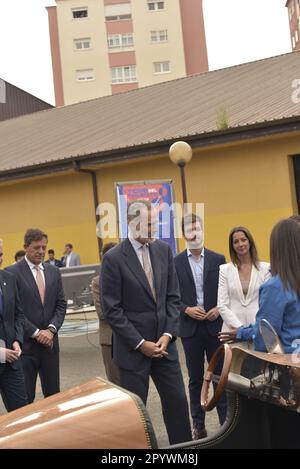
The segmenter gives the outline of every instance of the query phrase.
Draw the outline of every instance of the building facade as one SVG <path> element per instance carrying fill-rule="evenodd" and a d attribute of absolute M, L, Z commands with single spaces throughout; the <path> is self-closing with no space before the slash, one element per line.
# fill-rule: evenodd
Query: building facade
<path fill-rule="evenodd" d="M 202 4 L 201 0 L 56 0 L 57 6 L 47 8 L 48 12 L 56 105 L 61 106 L 134 89 L 206 71 L 208 70 L 208 64 Z"/>
<path fill-rule="evenodd" d="M 0 78 L 0 121 L 1 121 L 43 110 L 53 108 L 53 106 L 23 90 Z"/>
<path fill-rule="evenodd" d="M 290 25 L 290 29 L 292 48 L 294 50 L 300 50 L 300 0 L 288 0 L 286 4 L 286 6 L 288 9 L 289 21 Z"/>

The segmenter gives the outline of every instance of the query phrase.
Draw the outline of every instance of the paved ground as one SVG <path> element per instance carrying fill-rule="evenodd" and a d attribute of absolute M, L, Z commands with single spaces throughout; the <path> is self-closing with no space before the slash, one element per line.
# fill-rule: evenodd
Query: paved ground
<path fill-rule="evenodd" d="M 87 334 L 68 338 L 63 336 L 60 340 L 61 348 L 61 388 L 63 391 L 97 376 L 105 376 L 101 353 L 98 344 L 98 333 Z M 148 409 L 155 431 L 159 446 L 163 446 L 168 445 L 168 440 L 162 418 L 159 399 L 155 388 L 151 382 L 148 404 Z M 207 429 L 210 435 L 218 428 L 218 422 L 215 410 L 207 415 Z M 183 351 L 180 341 L 178 339 L 177 344 L 180 356 L 185 383 L 188 383 Z M 0 401 L 0 414 L 6 413 L 1 401 Z M 37 396 L 37 400 L 42 397 L 39 386 Z"/>

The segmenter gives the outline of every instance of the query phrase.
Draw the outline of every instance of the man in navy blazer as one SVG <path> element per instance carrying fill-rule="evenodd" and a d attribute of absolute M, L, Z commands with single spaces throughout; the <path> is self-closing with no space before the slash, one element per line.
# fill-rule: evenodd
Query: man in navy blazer
<path fill-rule="evenodd" d="M 44 397 L 60 392 L 59 377 L 59 351 L 58 332 L 64 320 L 66 311 L 66 305 L 59 268 L 43 263 L 47 246 L 48 236 L 39 229 L 28 229 L 24 238 L 25 258 L 21 261 L 6 269 L 15 276 L 19 295 L 25 317 L 24 341 L 22 357 L 22 362 L 25 378 L 26 387 L 29 403 L 33 402 L 35 395 L 37 375 L 40 376 L 41 384 Z"/>
<path fill-rule="evenodd" d="M 113 330 L 113 359 L 119 368 L 121 386 L 138 395 L 146 405 L 150 376 L 152 378 L 161 398 L 164 419 L 170 443 L 173 444 L 191 440 L 191 433 L 187 401 L 175 342 L 179 327 L 180 301 L 178 283 L 171 250 L 167 243 L 153 239 L 154 211 L 149 203 L 137 202 L 128 205 L 128 221 L 130 225 L 128 238 L 106 253 L 103 259 L 100 278 L 101 285 L 100 290 L 104 316 Z M 137 230 L 133 229 L 132 224 L 136 218 L 140 219 L 141 232 L 137 235 Z"/>
<path fill-rule="evenodd" d="M 8 412 L 12 411 L 26 405 L 28 403 L 23 372 L 20 358 L 23 341 L 24 316 L 21 307 L 14 277 L 6 271 L 0 271 L 0 390 L 5 407 Z M 0 267 L 2 263 L 3 253 L 2 240 L 0 240 Z"/>
<path fill-rule="evenodd" d="M 220 344 L 218 334 L 222 327 L 222 320 L 216 307 L 217 301 L 219 266 L 227 261 L 224 256 L 203 247 L 203 226 L 201 218 L 195 214 L 185 215 L 182 224 L 182 231 L 189 248 L 175 257 L 175 266 L 179 281 L 181 297 L 180 336 L 183 344 L 189 376 L 189 383 L 190 405 L 193 422 L 193 439 L 199 439 L 207 436 L 205 425 L 205 414 L 200 405 L 200 397 L 204 374 L 205 354 L 209 363 L 213 354 Z M 226 396 L 224 395 L 219 402 L 217 408 L 220 424 L 224 423 L 226 416 Z M 220 372 L 220 368 L 215 371 Z"/>

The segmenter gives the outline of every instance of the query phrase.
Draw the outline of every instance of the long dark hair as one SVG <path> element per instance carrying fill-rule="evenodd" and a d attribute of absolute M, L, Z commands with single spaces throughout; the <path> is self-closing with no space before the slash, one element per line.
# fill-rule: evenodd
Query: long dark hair
<path fill-rule="evenodd" d="M 278 275 L 280 278 L 285 288 L 290 288 L 295 292 L 300 299 L 300 229 L 299 224 L 294 220 L 290 219 L 286 219 L 278 222 L 273 228 L 270 239 L 270 249 L 271 271 L 272 275 Z"/>
<path fill-rule="evenodd" d="M 250 232 L 247 228 L 240 226 L 239 227 L 235 227 L 230 231 L 229 238 L 229 247 L 230 257 L 233 264 L 239 267 L 240 267 L 240 261 L 236 252 L 234 249 L 233 244 L 233 235 L 238 232 L 243 232 L 249 242 L 249 252 L 251 260 L 253 265 L 258 269 L 258 264 L 259 260 L 257 251 L 253 236 L 252 236 Z"/>

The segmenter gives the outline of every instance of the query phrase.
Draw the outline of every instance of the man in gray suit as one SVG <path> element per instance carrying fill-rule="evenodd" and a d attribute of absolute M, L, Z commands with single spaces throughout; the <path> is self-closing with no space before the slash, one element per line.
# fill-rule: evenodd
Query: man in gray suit
<path fill-rule="evenodd" d="M 95 307 L 99 320 L 99 335 L 100 343 L 102 354 L 103 361 L 105 368 L 107 379 L 113 383 L 120 385 L 119 371 L 117 367 L 112 358 L 112 330 L 110 326 L 105 319 L 103 313 L 100 300 L 99 283 L 99 277 L 101 270 L 101 264 L 99 270 L 99 275 L 92 279 L 92 291 Z M 102 255 L 103 255 L 118 244 L 114 243 L 108 243 L 103 246 Z"/>
<path fill-rule="evenodd" d="M 188 413 L 188 406 L 175 342 L 179 326 L 180 302 L 178 282 L 174 266 L 173 256 L 169 245 L 154 238 L 154 227 L 156 223 L 156 213 L 149 203 L 139 201 L 128 205 L 128 214 L 129 234 L 127 238 L 103 257 L 100 282 L 100 291 L 104 315 L 113 330 L 113 358 L 119 368 L 121 386 L 138 395 L 146 405 L 150 375 L 160 395 L 165 424 L 171 445 L 192 439 Z"/>
<path fill-rule="evenodd" d="M 73 245 L 69 243 L 68 242 L 65 246 L 64 256 L 61 258 L 62 266 L 65 267 L 79 266 L 80 264 L 80 259 L 79 255 L 74 252 L 73 251 Z"/>
<path fill-rule="evenodd" d="M 59 353 L 58 332 L 64 320 L 66 307 L 60 272 L 57 267 L 43 263 L 48 241 L 47 235 L 38 229 L 28 229 L 24 238 L 24 246 L 26 253 L 25 259 L 7 268 L 16 278 L 18 291 L 25 318 L 25 329 L 22 359 L 26 388 L 29 402 L 34 402 L 37 374 L 40 376 L 43 394 L 47 397 L 60 391 L 59 380 Z"/>

